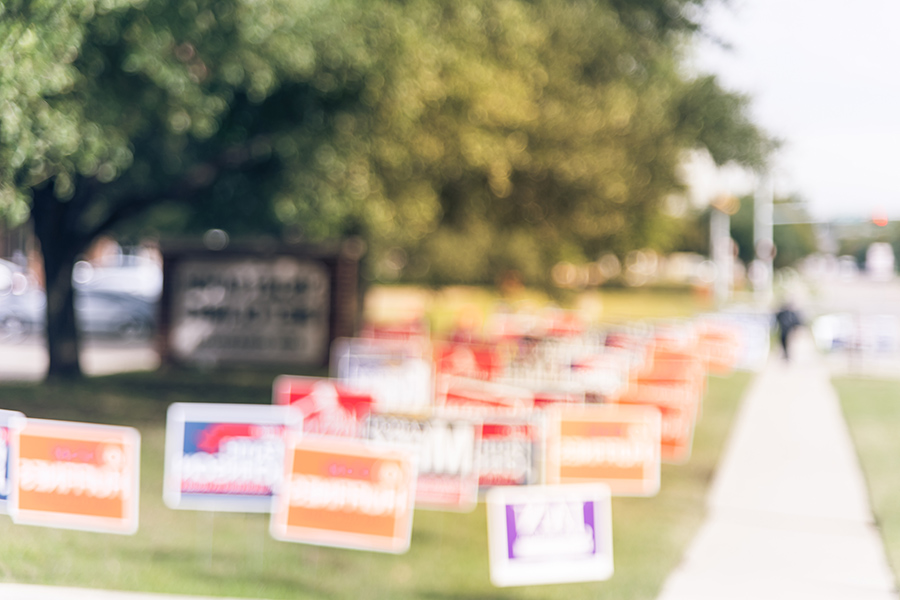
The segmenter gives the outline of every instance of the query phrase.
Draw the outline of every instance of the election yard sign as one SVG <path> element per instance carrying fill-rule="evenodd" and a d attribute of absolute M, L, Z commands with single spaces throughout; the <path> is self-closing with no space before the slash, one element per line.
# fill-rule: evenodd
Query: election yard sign
<path fill-rule="evenodd" d="M 119 534 L 134 534 L 138 529 L 140 434 L 135 428 L 37 419 L 27 419 L 22 427 L 12 429 L 12 458 L 16 471 L 9 499 L 9 511 L 14 523 Z"/>
<path fill-rule="evenodd" d="M 570 371 L 568 379 L 578 382 L 590 396 L 599 398 L 603 401 L 613 401 L 621 396 L 627 390 L 630 373 L 629 358 L 621 353 L 604 349 L 602 352 L 581 356 L 569 361 L 569 367 Z"/>
<path fill-rule="evenodd" d="M 284 406 L 192 403 L 175 403 L 168 408 L 166 432 L 166 455 L 163 488 L 163 499 L 169 508 L 245 512 L 270 512 L 272 498 L 281 483 L 284 458 L 284 437 L 287 431 L 300 428 L 300 417 L 292 408 Z"/>
<path fill-rule="evenodd" d="M 302 414 L 304 434 L 349 437 L 362 437 L 366 417 L 373 409 L 374 399 L 370 393 L 354 389 L 344 385 L 333 379 L 283 375 L 276 378 L 273 384 L 273 404 L 278 405 L 291 406 Z"/>
<path fill-rule="evenodd" d="M 333 246 L 257 244 L 234 245 L 218 250 L 170 244 L 163 247 L 163 287 L 160 305 L 160 351 L 163 361 L 202 364 L 271 364 L 325 366 L 328 361 L 331 342 L 338 337 L 354 335 L 358 313 L 358 263 L 361 245 L 351 242 Z"/>
<path fill-rule="evenodd" d="M 601 483 L 547 486 L 500 487 L 490 490 L 486 497 L 487 508 L 490 578 L 495 587 L 609 580 L 614 571 L 612 537 L 611 498 L 609 487 Z"/>
<path fill-rule="evenodd" d="M 503 360 L 498 346 L 490 344 L 483 344 L 445 341 L 436 343 L 434 347 L 434 362 L 437 373 L 443 375 L 450 375 L 488 381 L 494 380 L 501 376 L 503 368 Z"/>
<path fill-rule="evenodd" d="M 479 423 L 469 419 L 427 418 L 387 414 L 371 414 L 367 422 L 367 438 L 380 443 L 401 445 L 411 448 L 418 458 L 418 472 L 415 502 L 417 508 L 458 511 L 472 511 L 478 502 L 480 436 L 481 430 Z"/>
<path fill-rule="evenodd" d="M 689 460 L 692 452 L 693 437 L 697 419 L 697 407 L 691 408 L 659 406 L 662 416 L 662 438 L 661 449 L 663 462 L 670 464 L 684 464 Z"/>
<path fill-rule="evenodd" d="M 689 459 L 692 446 L 693 433 L 700 410 L 706 383 L 706 372 L 700 359 L 695 354 L 657 350 L 649 368 L 633 381 L 629 391 L 618 401 L 624 405 L 642 405 L 658 407 L 662 414 L 662 460 L 667 463 L 682 464 Z"/>
<path fill-rule="evenodd" d="M 652 496 L 658 492 L 660 485 L 661 453 L 661 415 L 657 408 L 649 406 L 603 405 L 553 411 L 548 415 L 547 452 L 547 482 L 555 483 L 602 482 L 609 485 L 613 494 L 619 496 Z"/>
<path fill-rule="evenodd" d="M 24 415 L 18 412 L 5 410 L 0 410 L 0 513 L 8 513 L 7 506 L 12 478 L 11 444 L 13 432 L 24 425 Z"/>
<path fill-rule="evenodd" d="M 634 390 L 621 400 L 619 406 L 653 406 L 659 409 L 662 416 L 662 462 L 670 464 L 683 464 L 690 458 L 694 431 L 700 408 L 701 392 L 693 386 L 680 382 L 642 382 L 634 384 Z"/>
<path fill-rule="evenodd" d="M 603 338 L 595 335 L 576 339 L 521 340 L 515 345 L 506 345 L 508 362 L 499 382 L 524 387 L 535 391 L 550 390 L 566 390 L 573 393 L 578 393 L 589 402 L 606 401 L 617 398 L 627 387 L 631 362 L 620 352 L 611 352 L 603 344 Z"/>
<path fill-rule="evenodd" d="M 423 318 L 417 318 L 415 319 L 408 319 L 397 322 L 368 322 L 363 325 L 360 332 L 359 337 L 367 338 L 400 340 L 421 339 L 428 339 L 430 336 L 430 329 L 427 321 Z"/>
<path fill-rule="evenodd" d="M 435 400 L 438 410 L 448 414 L 480 416 L 487 415 L 499 415 L 530 414 L 534 407 L 534 393 L 522 387 L 489 382 L 476 379 L 451 376 L 441 376 L 437 382 Z"/>
<path fill-rule="evenodd" d="M 481 427 L 480 465 L 479 472 L 479 489 L 483 491 L 496 486 L 536 485 L 541 481 L 541 462 L 544 446 L 543 429 L 538 418 L 524 419 L 496 418 L 486 418 Z"/>
<path fill-rule="evenodd" d="M 737 365 L 741 348 L 740 329 L 724 320 L 701 320 L 698 324 L 698 350 L 701 360 L 709 372 L 722 376 L 729 375 Z"/>
<path fill-rule="evenodd" d="M 734 368 L 743 371 L 761 371 L 767 362 L 770 348 L 771 316 L 766 313 L 717 313 L 701 317 L 701 323 L 708 322 L 726 325 L 735 329 L 737 333 L 738 347 Z M 817 328 L 813 325 L 814 334 Z"/>
<path fill-rule="evenodd" d="M 434 378 L 430 344 L 425 340 L 417 339 L 399 340 L 364 338 L 342 338 L 335 341 L 332 347 L 331 374 L 342 383 L 358 390 L 371 393 L 375 400 L 375 408 L 383 412 L 424 413 L 429 410 L 434 394 Z"/>
<path fill-rule="evenodd" d="M 416 481 L 416 458 L 409 449 L 375 445 L 349 439 L 301 438 L 288 435 L 283 490 L 274 500 L 270 524 L 271 535 L 278 540 L 328 546 L 403 554 L 410 546 Z"/>

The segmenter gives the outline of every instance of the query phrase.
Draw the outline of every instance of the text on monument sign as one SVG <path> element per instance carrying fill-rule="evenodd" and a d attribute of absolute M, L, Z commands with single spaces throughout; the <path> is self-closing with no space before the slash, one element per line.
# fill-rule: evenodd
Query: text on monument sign
<path fill-rule="evenodd" d="M 328 354 L 330 340 L 329 323 L 331 285 L 329 272 L 323 264 L 297 257 L 279 256 L 271 258 L 183 259 L 173 266 L 171 306 L 170 346 L 175 356 L 181 360 L 204 362 L 274 362 L 300 364 L 319 364 L 324 362 Z"/>

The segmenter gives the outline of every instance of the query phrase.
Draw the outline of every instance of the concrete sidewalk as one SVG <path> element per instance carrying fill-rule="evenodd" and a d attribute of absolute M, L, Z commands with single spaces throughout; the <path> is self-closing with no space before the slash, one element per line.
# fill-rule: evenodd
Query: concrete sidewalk
<path fill-rule="evenodd" d="M 798 331 L 792 363 L 785 363 L 776 352 L 749 390 L 743 404 L 708 499 L 709 515 L 679 566 L 668 579 L 658 600 L 829 599 L 866 600 L 898 599 L 896 585 L 870 510 L 865 484 L 837 397 L 822 360 L 816 353 L 811 338 Z"/>
<path fill-rule="evenodd" d="M 89 340 L 83 344 L 80 355 L 82 369 L 86 375 L 106 375 L 119 372 L 152 370 L 158 368 L 160 361 L 158 354 L 150 341 L 144 341 L 132 343 L 122 342 L 101 342 Z M 47 351 L 43 341 L 32 336 L 17 343 L 0 343 L 0 381 L 41 381 L 47 372 L 48 358 Z"/>
<path fill-rule="evenodd" d="M 228 598 L 218 597 L 206 597 L 140 593 L 77 588 L 35 585 L 15 584 L 0 584 L 0 598 L 7 600 L 229 600 Z"/>

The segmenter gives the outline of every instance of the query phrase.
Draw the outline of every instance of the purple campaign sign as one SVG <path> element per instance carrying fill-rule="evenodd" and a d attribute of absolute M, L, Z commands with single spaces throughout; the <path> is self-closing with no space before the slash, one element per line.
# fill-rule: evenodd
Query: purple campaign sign
<path fill-rule="evenodd" d="M 594 501 L 585 501 L 581 502 L 549 502 L 545 504 L 506 504 L 508 558 L 515 560 L 531 560 L 569 555 L 578 556 L 590 556 L 597 553 L 599 545 L 594 520 Z"/>
<path fill-rule="evenodd" d="M 613 574 L 611 499 L 609 485 L 600 483 L 544 486 L 495 487 L 487 493 L 488 534 L 491 581 L 498 586 L 526 585 L 606 580 Z"/>

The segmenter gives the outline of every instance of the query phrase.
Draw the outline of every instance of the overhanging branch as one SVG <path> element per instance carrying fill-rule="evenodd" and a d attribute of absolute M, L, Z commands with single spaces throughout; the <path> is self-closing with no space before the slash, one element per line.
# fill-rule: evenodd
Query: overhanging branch
<path fill-rule="evenodd" d="M 179 179 L 166 189 L 155 193 L 128 195 L 124 201 L 115 205 L 92 227 L 85 234 L 88 239 L 93 239 L 127 218 L 133 217 L 161 201 L 168 200 L 183 202 L 188 200 L 196 193 L 213 185 L 222 172 L 242 170 L 254 161 L 252 149 L 255 145 L 268 142 L 268 136 L 257 136 L 243 144 L 229 148 L 212 160 L 194 165 Z"/>

